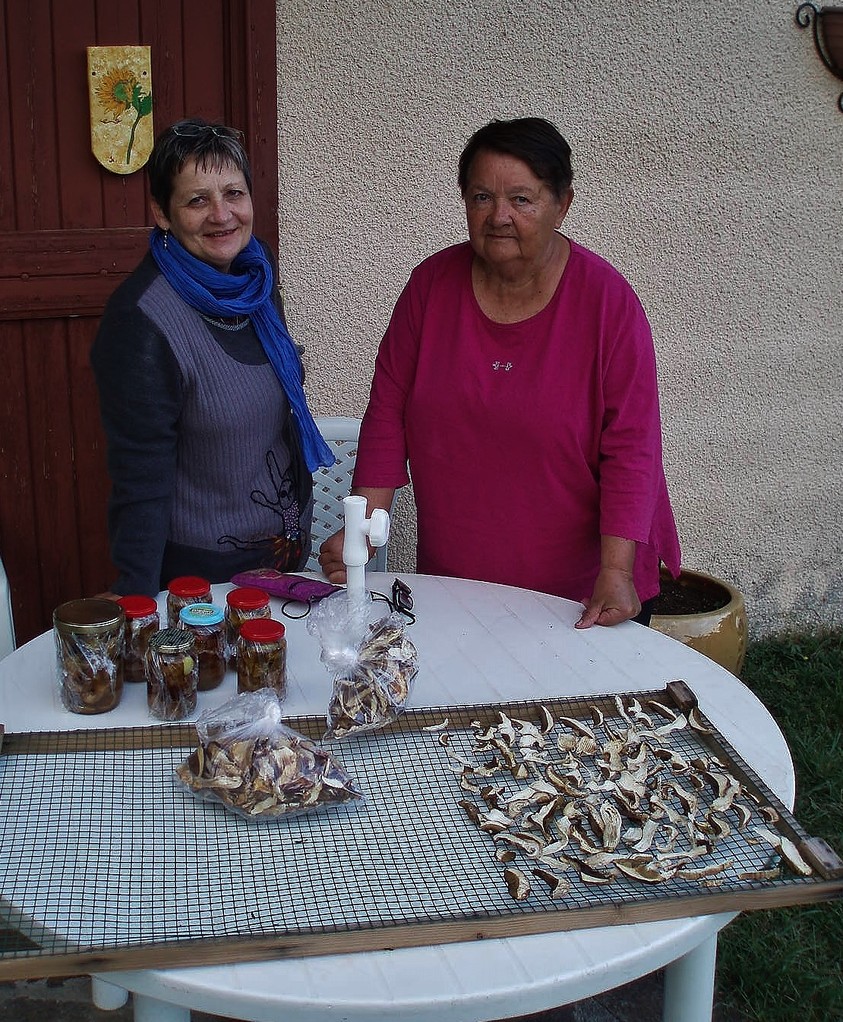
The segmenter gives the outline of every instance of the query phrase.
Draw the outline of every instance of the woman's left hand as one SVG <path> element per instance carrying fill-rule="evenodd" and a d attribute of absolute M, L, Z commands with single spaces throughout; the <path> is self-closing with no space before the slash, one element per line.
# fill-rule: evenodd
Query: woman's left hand
<path fill-rule="evenodd" d="M 595 624 L 606 626 L 615 625 L 635 617 L 641 610 L 641 604 L 634 586 L 632 572 L 614 567 L 603 567 L 597 577 L 592 595 L 579 621 L 575 624 L 575 628 L 586 629 Z"/>

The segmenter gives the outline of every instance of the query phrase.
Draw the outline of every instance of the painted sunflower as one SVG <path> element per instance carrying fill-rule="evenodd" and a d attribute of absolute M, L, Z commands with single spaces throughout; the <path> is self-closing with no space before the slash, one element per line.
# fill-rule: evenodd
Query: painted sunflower
<path fill-rule="evenodd" d="M 117 122 L 132 105 L 133 92 L 137 84 L 136 76 L 130 71 L 124 68 L 115 67 L 106 72 L 96 87 L 96 94 L 106 114 L 104 121 Z"/>

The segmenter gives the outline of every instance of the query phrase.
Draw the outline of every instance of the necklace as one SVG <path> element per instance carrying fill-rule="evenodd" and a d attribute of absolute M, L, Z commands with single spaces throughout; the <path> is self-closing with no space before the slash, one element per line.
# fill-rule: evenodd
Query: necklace
<path fill-rule="evenodd" d="M 231 332 L 238 331 L 244 328 L 249 322 L 249 316 L 238 316 L 226 319 L 208 316 L 200 312 L 200 316 L 205 322 L 214 327 Z"/>

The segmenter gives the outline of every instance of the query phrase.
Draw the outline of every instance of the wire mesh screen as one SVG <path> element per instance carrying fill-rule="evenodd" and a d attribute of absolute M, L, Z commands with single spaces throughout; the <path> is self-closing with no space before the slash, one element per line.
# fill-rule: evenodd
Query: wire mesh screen
<path fill-rule="evenodd" d="M 730 862 L 729 869 L 693 882 L 675 877 L 653 884 L 622 875 L 598 884 L 565 863 L 573 845 L 550 865 L 478 823 L 477 813 L 489 813 L 489 787 L 498 805 L 509 807 L 518 793 L 570 758 L 559 748 L 559 735 L 572 731 L 559 717 L 593 722 L 593 707 L 600 703 L 609 732 L 625 724 L 614 700 L 562 701 L 409 711 L 387 729 L 332 743 L 330 747 L 366 798 L 272 821 L 249 821 L 193 795 L 174 776 L 174 769 L 197 745 L 193 726 L 178 726 L 6 736 L 0 757 L 0 901 L 7 923 L 27 939 L 0 943 L 0 977 L 62 973 L 61 956 L 96 953 L 96 970 L 132 967 L 143 947 L 167 947 L 167 964 L 204 962 L 203 947 L 216 946 L 216 961 L 268 956 L 249 952 L 250 940 L 289 938 L 286 953 L 305 954 L 435 942 L 635 920 L 638 905 L 645 919 L 752 907 L 753 892 L 776 890 L 777 905 L 839 894 L 840 883 L 781 869 L 779 852 L 736 821 L 708 859 Z M 659 739 L 682 759 L 714 755 L 734 773 L 757 806 L 770 807 L 778 822 L 758 821 L 797 842 L 806 836 L 794 819 L 719 735 L 683 728 Z M 507 720 L 546 729 L 550 714 L 555 723 L 542 734 L 541 749 L 526 758 L 527 777 L 496 769 L 486 778 L 466 773 L 466 763 L 481 767 L 476 735 Z M 531 880 L 529 895 L 516 901 L 504 873 L 515 868 Z M 552 874 L 560 865 L 567 884 L 563 898 L 536 877 L 535 868 Z M 307 717 L 286 722 L 312 739 L 322 735 L 324 718 Z M 306 942 L 306 936 L 369 934 L 362 942 Z M 605 776 L 581 751 L 578 758 L 598 782 Z M 711 893 L 728 894 L 729 902 L 712 904 Z M 612 796 L 608 788 L 591 800 L 597 805 Z M 501 848 L 516 853 L 503 863 L 496 855 Z M 698 794 L 701 801 L 718 797 L 713 789 Z M 558 842 L 559 826 L 542 843 Z M 496 930 L 484 932 L 483 922 L 495 921 Z M 504 832 L 527 832 L 521 824 Z"/>

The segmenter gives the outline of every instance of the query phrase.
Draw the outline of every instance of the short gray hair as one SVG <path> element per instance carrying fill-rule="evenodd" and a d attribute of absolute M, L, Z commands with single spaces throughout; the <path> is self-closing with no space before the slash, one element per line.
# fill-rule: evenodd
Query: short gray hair
<path fill-rule="evenodd" d="M 242 143 L 242 132 L 222 124 L 210 123 L 200 118 L 191 118 L 179 121 L 164 130 L 157 138 L 146 167 L 153 199 L 168 217 L 174 179 L 181 171 L 188 160 L 193 160 L 203 169 L 220 169 L 225 166 L 232 166 L 243 173 L 249 193 L 253 192 L 250 162 Z"/>

